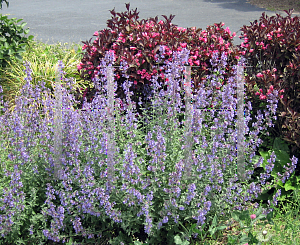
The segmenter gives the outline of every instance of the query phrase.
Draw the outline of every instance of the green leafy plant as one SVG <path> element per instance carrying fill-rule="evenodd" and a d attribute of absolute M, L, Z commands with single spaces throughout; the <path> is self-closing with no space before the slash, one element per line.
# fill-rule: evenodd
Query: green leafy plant
<path fill-rule="evenodd" d="M 272 221 L 273 215 L 273 211 L 266 215 L 262 213 L 262 209 L 261 207 L 253 214 L 251 216 L 249 210 L 241 211 L 243 212 L 237 211 L 233 211 L 232 214 L 232 218 L 238 222 L 239 222 L 240 226 L 239 230 L 243 232 L 236 238 L 231 237 L 230 239 L 237 243 L 229 243 L 232 244 L 261 244 L 260 240 L 264 240 L 259 236 L 257 237 L 256 235 L 252 234 L 251 230 L 252 230 L 255 223 L 259 221 L 264 221 L 259 223 L 258 222 L 258 226 L 265 226 L 268 224 L 274 224 L 273 219 Z M 270 236 L 267 237 L 270 239 Z"/>
<path fill-rule="evenodd" d="M 13 57 L 19 60 L 22 60 L 22 53 L 25 52 L 25 46 L 28 45 L 28 41 L 33 39 L 33 36 L 31 35 L 27 38 L 25 35 L 29 34 L 29 29 L 23 29 L 27 23 L 22 21 L 21 25 L 17 24 L 23 20 L 14 18 L 10 19 L 7 16 L 0 14 L 0 68 L 5 68 L 8 63 L 11 59 Z"/>
<path fill-rule="evenodd" d="M 290 155 L 290 150 L 286 142 L 285 142 L 279 138 L 275 138 L 273 145 L 271 150 L 265 151 L 259 151 L 260 157 L 256 155 L 253 159 L 253 164 L 257 165 L 262 157 L 263 159 L 261 166 L 264 170 L 267 170 L 268 161 L 274 152 L 276 156 L 273 169 L 270 173 L 270 180 L 276 179 L 279 176 L 283 178 L 277 182 L 275 186 L 274 186 L 268 190 L 266 190 L 259 195 L 257 199 L 259 200 L 270 201 L 276 194 L 280 189 L 281 195 L 276 199 L 283 201 L 290 195 L 293 190 L 300 190 L 300 177 L 295 175 L 294 171 L 297 166 L 291 166 Z M 290 167 L 286 175 L 282 175 L 283 172 L 287 170 L 288 167 Z"/>

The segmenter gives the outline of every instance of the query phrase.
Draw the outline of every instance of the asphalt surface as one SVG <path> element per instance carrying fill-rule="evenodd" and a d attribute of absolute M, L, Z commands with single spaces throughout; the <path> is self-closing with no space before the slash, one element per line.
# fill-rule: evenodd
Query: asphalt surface
<path fill-rule="evenodd" d="M 115 8 L 116 12 L 122 12 L 126 11 L 125 4 L 129 1 L 109 0 L 111 1 L 101 0 L 9 0 L 9 7 L 7 8 L 4 2 L 1 14 L 9 14 L 9 18 L 21 18 L 27 23 L 26 27 L 30 29 L 29 35 L 33 35 L 35 40 L 39 40 L 49 44 L 62 43 L 77 43 L 83 45 L 80 41 L 86 41 L 93 37 L 94 32 L 107 28 L 107 20 L 111 18 L 110 10 Z M 238 37 L 240 28 L 244 25 L 248 25 L 255 20 L 258 20 L 264 11 L 269 17 L 277 13 L 250 5 L 244 0 L 141 0 L 130 0 L 130 9 L 138 8 L 140 20 L 158 16 L 158 18 L 164 20 L 161 15 L 168 15 L 173 14 L 175 17 L 172 22 L 180 27 L 195 27 L 205 29 L 209 25 L 216 23 L 223 22 L 230 28 L 231 32 L 236 32 L 237 36 L 233 39 L 235 44 L 242 43 Z M 276 12 L 284 15 L 287 15 L 283 12 Z"/>

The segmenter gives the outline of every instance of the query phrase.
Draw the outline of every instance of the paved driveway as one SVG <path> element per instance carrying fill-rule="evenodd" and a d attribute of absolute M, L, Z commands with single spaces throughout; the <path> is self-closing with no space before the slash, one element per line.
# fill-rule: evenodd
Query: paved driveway
<path fill-rule="evenodd" d="M 14 0 L 9 0 L 10 4 L 7 8 L 5 3 L 0 13 L 5 14 L 10 14 L 10 18 L 14 17 L 21 18 L 28 23 L 26 27 L 30 27 L 30 34 L 35 36 L 36 39 L 51 44 L 59 42 L 66 43 L 79 43 L 88 40 L 92 37 L 94 32 L 106 28 L 106 21 L 111 18 L 109 10 L 115 8 L 118 13 L 126 10 L 124 1 L 116 0 Z M 140 13 L 140 19 L 157 16 L 162 19 L 161 15 L 176 15 L 172 23 L 182 27 L 195 27 L 204 29 L 209 25 L 215 23 L 224 22 L 231 30 L 239 35 L 239 29 L 244 25 L 249 25 L 251 21 L 258 19 L 264 11 L 270 16 L 276 13 L 272 12 L 251 5 L 244 0 L 130 0 L 131 9 L 137 8 Z M 239 44 L 241 42 L 237 36 L 234 40 L 235 44 Z"/>

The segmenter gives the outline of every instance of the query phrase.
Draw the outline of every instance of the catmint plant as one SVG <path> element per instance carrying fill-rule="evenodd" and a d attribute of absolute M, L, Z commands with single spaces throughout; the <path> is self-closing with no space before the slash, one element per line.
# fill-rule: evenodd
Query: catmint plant
<path fill-rule="evenodd" d="M 216 214 L 223 219 L 229 218 L 232 210 L 247 210 L 247 204 L 261 193 L 273 167 L 275 155 L 271 157 L 266 173 L 262 174 L 258 183 L 247 183 L 255 166 L 250 163 L 260 142 L 257 134 L 273 123 L 271 118 L 278 95 L 275 90 L 269 95 L 270 111 L 259 112 L 251 126 L 258 128 L 251 133 L 247 125 L 255 118 L 250 118 L 251 102 L 245 103 L 245 159 L 246 181 L 241 181 L 236 174 L 236 141 L 238 136 L 235 129 L 236 121 L 236 83 L 234 77 L 230 77 L 220 89 L 221 76 L 226 62 L 226 54 L 214 53 L 211 60 L 215 73 L 201 84 L 192 99 L 192 139 L 191 162 L 188 179 L 185 174 L 187 170 L 184 159 L 184 128 L 181 128 L 176 116 L 183 108 L 179 84 L 189 53 L 184 47 L 181 52 L 174 55 L 172 61 L 165 62 L 165 75 L 168 79 L 166 83 L 167 89 L 158 91 L 161 86 L 153 77 L 151 104 L 152 120 L 144 112 L 144 117 L 149 123 L 146 131 L 140 130 L 135 103 L 131 101 L 131 82 L 125 81 L 123 87 L 126 95 L 125 114 L 120 114 L 120 104 L 116 102 L 114 144 L 115 148 L 112 156 L 114 177 L 110 179 L 107 146 L 109 128 L 108 94 L 98 92 L 91 103 L 84 102 L 85 113 L 81 114 L 71 106 L 76 102 L 66 88 L 62 88 L 62 165 L 61 180 L 54 178 L 54 127 L 53 123 L 55 99 L 45 87 L 43 83 L 33 89 L 30 83 L 30 70 L 27 65 L 27 82 L 23 89 L 23 95 L 16 100 L 16 108 L 12 115 L 6 113 L 1 117 L 0 126 L 1 135 L 7 139 L 11 147 L 6 147 L 8 164 L 12 166 L 10 183 L 5 182 L 7 188 L 11 188 L 19 199 L 12 199 L 8 191 L 0 188 L 0 219 L 4 225 L 0 225 L 0 231 L 7 240 L 12 240 L 12 230 L 19 231 L 27 237 L 31 243 L 50 240 L 56 242 L 68 242 L 73 241 L 94 243 L 102 237 L 108 237 L 111 244 L 130 244 L 133 236 L 149 244 L 169 243 L 174 245 L 174 233 L 184 235 L 184 239 L 192 238 L 182 228 L 196 224 L 202 232 L 207 232 Z M 19 212 L 30 210 L 30 215 L 16 217 L 17 212 L 7 213 L 11 202 Z M 108 54 L 104 59 L 105 64 L 111 63 L 112 56 Z M 108 80 L 105 75 L 101 85 L 107 89 Z M 35 196 L 38 200 L 28 194 L 33 189 L 38 190 Z M 45 106 L 41 109 L 35 106 L 36 101 Z M 292 158 L 292 165 L 296 165 L 297 159 Z M 107 73 L 107 68 L 103 68 L 100 73 Z M 10 168 L 1 162 L 5 170 Z M 17 181 L 17 187 L 9 186 Z M 72 87 L 72 80 L 66 85 Z M 265 213 L 271 212 L 266 208 Z"/>

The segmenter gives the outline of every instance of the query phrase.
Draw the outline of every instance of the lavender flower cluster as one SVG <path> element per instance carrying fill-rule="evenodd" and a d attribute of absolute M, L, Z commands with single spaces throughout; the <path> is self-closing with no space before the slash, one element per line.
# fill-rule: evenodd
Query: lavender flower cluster
<path fill-rule="evenodd" d="M 28 186 L 34 182 L 27 181 L 43 175 L 48 177 L 40 180 L 47 196 L 38 213 L 43 215 L 47 227 L 43 227 L 44 238 L 57 242 L 66 240 L 63 231 L 68 231 L 89 239 L 102 236 L 102 231 L 111 227 L 112 223 L 120 229 L 132 231 L 131 235 L 140 228 L 135 226 L 144 226 L 144 231 L 148 236 L 148 242 L 154 244 L 155 238 L 166 228 L 180 229 L 179 222 L 190 216 L 189 222 L 196 222 L 198 226 L 209 223 L 214 214 L 228 215 L 229 211 L 235 209 L 246 209 L 246 203 L 258 196 L 263 190 L 265 182 L 270 176 L 276 156 L 272 154 L 267 166 L 266 173 L 262 174 L 258 184 L 245 185 L 239 182 L 235 170 L 236 148 L 234 144 L 238 136 L 234 129 L 237 99 L 234 95 L 236 88 L 234 77 L 230 78 L 220 91 L 214 87 L 220 86 L 218 77 L 214 74 L 222 75 L 226 62 L 226 55 L 215 53 L 211 61 L 215 68 L 206 85 L 202 84 L 192 99 L 194 101 L 192 115 L 193 146 L 197 149 L 191 150 L 192 162 L 191 179 L 184 179 L 185 167 L 182 142 L 183 138 L 173 112 L 182 109 L 179 82 L 181 73 L 189 55 L 188 50 L 184 49 L 180 53 L 175 55 L 172 62 L 165 65 L 168 88 L 166 92 L 162 90 L 158 93 L 160 86 L 157 81 L 153 81 L 153 102 L 155 113 L 159 118 L 151 121 L 152 129 L 146 135 L 142 135 L 136 130 L 138 125 L 135 113 L 136 108 L 130 99 L 129 88 L 132 84 L 125 82 L 123 87 L 126 93 L 127 113 L 122 122 L 123 128 L 111 129 L 106 126 L 107 110 L 93 112 L 93 108 L 105 108 L 108 100 L 101 94 L 97 94 L 91 104 L 85 103 L 83 108 L 88 109 L 83 116 L 71 109 L 73 98 L 63 87 L 63 178 L 59 180 L 53 179 L 54 158 L 54 127 L 53 123 L 55 99 L 42 83 L 34 89 L 30 83 L 32 74 L 27 63 L 26 67 L 27 77 L 22 96 L 16 99 L 16 110 L 11 116 L 7 113 L 1 117 L 0 125 L 1 135 L 7 135 L 10 147 L 8 159 L 15 168 L 4 175 L 11 179 L 9 188 L 0 189 L 0 231 L 3 237 L 9 234 L 14 226 L 21 226 L 17 215 L 24 210 L 24 200 L 29 198 L 23 191 L 23 185 Z M 263 124 L 272 125 L 271 113 L 275 114 L 278 93 L 274 90 L 268 99 L 270 113 L 264 110 L 265 120 L 261 111 L 255 117 L 257 121 L 251 125 L 257 129 L 250 132 L 249 128 L 251 105 L 249 101 L 245 106 L 245 131 L 248 136 L 246 147 L 246 159 L 247 179 L 249 180 L 255 166 L 250 163 L 256 149 L 261 142 L 257 134 L 267 127 Z M 114 178 L 108 179 L 106 151 L 108 135 L 111 130 L 117 131 L 114 161 Z M 293 157 L 281 180 L 286 180 L 295 168 L 298 159 Z M 27 236 L 34 236 L 38 231 L 31 226 Z M 209 107 L 210 101 L 216 108 L 208 111 L 196 109 Z M 113 59 L 109 54 L 103 62 L 110 65 Z M 219 100 L 227 110 L 217 110 Z M 35 103 L 37 101 L 44 105 L 41 111 Z M 272 203 L 277 204 L 278 192 Z M 42 101 L 41 90 L 47 99 Z M 140 147 L 145 142 L 147 147 Z M 114 188 L 109 189 L 107 183 Z M 100 72 L 106 73 L 106 68 Z"/>

